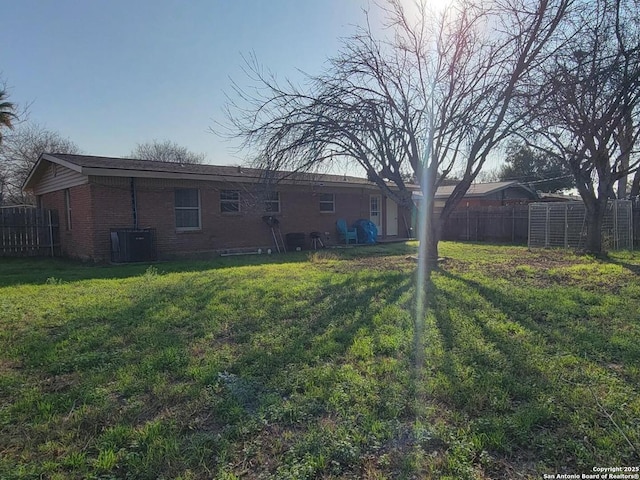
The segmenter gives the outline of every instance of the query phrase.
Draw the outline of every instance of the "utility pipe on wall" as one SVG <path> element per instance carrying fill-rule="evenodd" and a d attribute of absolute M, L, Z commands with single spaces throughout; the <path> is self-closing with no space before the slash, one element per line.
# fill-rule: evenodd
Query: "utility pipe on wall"
<path fill-rule="evenodd" d="M 131 176 L 130 180 L 130 184 L 131 198 L 132 206 L 133 228 L 138 230 L 138 223 L 137 204 L 137 200 L 136 187 L 135 178 Z"/>

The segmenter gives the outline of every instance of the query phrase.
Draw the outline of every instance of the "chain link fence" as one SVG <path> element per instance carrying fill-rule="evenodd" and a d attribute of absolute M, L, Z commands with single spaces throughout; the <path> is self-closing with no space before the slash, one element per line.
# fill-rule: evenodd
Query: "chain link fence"
<path fill-rule="evenodd" d="M 533 203 L 529 205 L 529 227 L 528 244 L 529 248 L 538 247 L 555 247 L 577 249 L 584 248 L 587 234 L 586 213 L 585 205 L 581 202 L 556 202 L 551 203 Z M 632 202 L 627 200 L 617 200 L 608 202 L 602 230 L 603 247 L 607 250 L 633 249 L 633 221 Z"/>

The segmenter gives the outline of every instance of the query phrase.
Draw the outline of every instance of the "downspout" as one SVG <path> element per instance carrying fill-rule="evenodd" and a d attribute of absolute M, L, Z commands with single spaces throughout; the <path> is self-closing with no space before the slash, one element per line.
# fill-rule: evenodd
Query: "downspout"
<path fill-rule="evenodd" d="M 54 242 L 53 231 L 52 218 L 52 214 L 51 210 L 48 210 L 48 220 L 49 234 L 51 246 L 51 257 L 54 257 Z"/>
<path fill-rule="evenodd" d="M 130 182 L 131 200 L 132 206 L 133 228 L 138 230 L 138 221 L 137 202 L 136 185 L 134 176 L 130 178 Z"/>

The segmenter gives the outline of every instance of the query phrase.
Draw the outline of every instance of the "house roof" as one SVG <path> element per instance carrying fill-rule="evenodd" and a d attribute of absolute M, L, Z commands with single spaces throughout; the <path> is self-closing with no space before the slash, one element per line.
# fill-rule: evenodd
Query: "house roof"
<path fill-rule="evenodd" d="M 465 195 L 466 198 L 483 197 L 511 187 L 519 187 L 528 190 L 530 189 L 516 181 L 508 181 L 504 182 L 493 182 L 472 184 Z M 436 199 L 444 199 L 449 197 L 453 192 L 455 185 L 448 185 L 446 186 L 442 186 L 437 189 L 435 196 Z"/>
<path fill-rule="evenodd" d="M 582 198 L 578 195 L 567 194 L 555 193 L 549 193 L 542 192 L 538 193 L 539 197 L 540 197 L 540 201 L 547 202 L 564 202 L 577 201 L 582 202 Z"/>
<path fill-rule="evenodd" d="M 83 175 L 90 176 L 140 177 L 203 180 L 220 180 L 243 183 L 254 183 L 264 178 L 264 170 L 239 166 L 225 166 L 205 164 L 185 164 L 113 157 L 67 154 L 50 154 L 46 153 L 41 155 L 23 185 L 23 189 L 32 189 L 36 184 L 41 174 L 47 167 L 47 163 L 58 164 Z M 275 173 L 279 182 L 287 184 L 304 183 L 320 184 L 330 186 L 358 186 L 378 188 L 374 183 L 365 178 L 352 176 L 314 173 L 280 171 Z M 512 187 L 517 187 L 529 191 L 527 187 L 515 181 L 472 184 L 466 194 L 465 198 L 482 197 Z M 440 186 L 435 195 L 435 199 L 447 199 L 451 194 L 456 185 Z M 422 192 L 414 191 L 414 197 L 420 197 Z M 418 186 L 408 185 L 411 190 L 418 190 Z"/>
<path fill-rule="evenodd" d="M 493 182 L 472 184 L 469 188 L 464 197 L 465 198 L 481 198 L 509 188 L 519 188 L 531 194 L 533 198 L 538 197 L 536 193 L 528 187 L 516 181 L 507 181 L 505 182 Z M 433 198 L 437 200 L 445 200 L 450 197 L 456 185 L 439 186 Z M 412 194 L 413 199 L 416 200 L 422 198 L 422 192 L 418 191 L 414 191 Z"/>
<path fill-rule="evenodd" d="M 206 180 L 222 180 L 236 182 L 255 182 L 264 178 L 265 170 L 236 166 L 226 166 L 203 164 L 185 164 L 135 159 L 67 154 L 50 154 L 46 153 L 41 155 L 38 161 L 25 181 L 23 188 L 30 189 L 34 187 L 40 175 L 45 169 L 48 162 L 60 165 L 86 176 L 107 176 L 160 178 Z M 355 185 L 375 187 L 374 183 L 364 178 L 342 175 L 276 171 L 277 180 L 283 183 L 321 183 L 334 186 L 339 185 Z"/>

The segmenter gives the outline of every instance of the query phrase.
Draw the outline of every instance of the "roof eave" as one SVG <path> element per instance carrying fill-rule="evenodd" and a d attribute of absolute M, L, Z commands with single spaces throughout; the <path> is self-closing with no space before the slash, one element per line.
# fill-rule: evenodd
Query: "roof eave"
<path fill-rule="evenodd" d="M 221 175 L 187 172 L 164 172 L 144 170 L 116 169 L 89 167 L 81 167 L 81 174 L 88 176 L 123 177 L 150 178 L 180 180 L 191 180 L 214 181 L 233 183 L 255 183 L 260 181 L 260 177 L 237 175 Z M 318 185 L 334 187 L 346 187 L 377 188 L 375 185 L 362 183 L 331 181 L 322 181 L 302 179 L 283 179 L 277 184 L 292 185 Z"/>
<path fill-rule="evenodd" d="M 171 171 L 162 171 L 150 169 L 130 168 L 110 168 L 98 166 L 87 166 L 60 158 L 53 154 L 44 153 L 39 158 L 23 184 L 23 190 L 30 190 L 34 188 L 33 184 L 46 161 L 57 164 L 86 176 L 151 178 L 185 180 L 216 181 L 234 183 L 256 183 L 261 181 L 260 175 L 248 175 L 246 171 L 239 169 L 237 175 L 222 173 L 185 172 Z M 378 190 L 378 186 L 371 182 L 359 181 L 351 181 L 351 177 L 342 177 L 332 176 L 328 179 L 321 176 L 313 176 L 306 178 L 285 175 L 284 178 L 279 179 L 277 183 L 285 185 L 311 185 L 327 187 L 345 187 Z M 389 187 L 395 190 L 394 186 Z"/>

